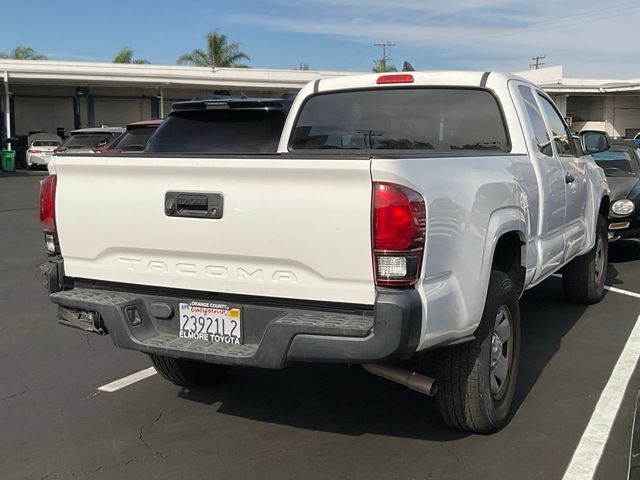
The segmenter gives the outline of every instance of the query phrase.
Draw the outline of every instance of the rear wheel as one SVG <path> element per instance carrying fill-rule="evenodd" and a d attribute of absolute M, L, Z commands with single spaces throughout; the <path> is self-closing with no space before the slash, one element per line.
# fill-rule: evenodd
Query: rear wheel
<path fill-rule="evenodd" d="M 160 375 L 166 379 L 177 385 L 184 386 L 197 386 L 210 385 L 216 383 L 221 380 L 230 367 L 226 365 L 213 364 L 191 360 L 168 357 L 150 354 L 153 365 Z"/>
<path fill-rule="evenodd" d="M 575 303 L 590 304 L 598 303 L 604 297 L 604 284 L 608 260 L 607 222 L 603 216 L 599 214 L 596 229 L 596 239 L 594 247 L 586 254 L 576 258 L 569 263 L 562 271 L 564 292 L 568 299 Z"/>
<path fill-rule="evenodd" d="M 516 289 L 508 275 L 503 272 L 494 270 L 491 275 L 489 289 L 480 326 L 475 340 L 461 345 L 445 348 L 437 356 L 439 389 L 436 399 L 437 406 L 445 422 L 453 428 L 478 433 L 492 433 L 502 428 L 508 422 L 511 405 L 514 397 L 520 350 L 520 317 Z"/>

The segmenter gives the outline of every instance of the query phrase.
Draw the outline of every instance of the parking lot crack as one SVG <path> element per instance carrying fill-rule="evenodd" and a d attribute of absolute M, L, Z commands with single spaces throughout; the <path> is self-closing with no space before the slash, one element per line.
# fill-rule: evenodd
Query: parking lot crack
<path fill-rule="evenodd" d="M 24 208 L 2 209 L 0 209 L 0 213 L 5 213 L 22 211 L 37 210 L 40 208 L 38 207 L 26 207 Z"/>
<path fill-rule="evenodd" d="M 85 334 L 86 342 L 91 350 L 95 352 L 96 351 L 92 344 L 90 340 L 90 335 L 92 335 L 92 334 L 88 332 L 86 333 Z"/>
<path fill-rule="evenodd" d="M 39 480 L 46 480 L 52 478 L 58 477 L 58 474 L 56 473 L 49 473 L 40 477 Z"/>
<path fill-rule="evenodd" d="M 167 455 L 160 451 L 154 448 L 145 440 L 144 435 L 144 426 L 141 426 L 139 432 L 139 440 L 149 451 L 153 452 L 154 457 L 164 458 L 162 459 L 168 458 L 169 455 Z M 160 419 L 162 415 L 162 411 L 161 414 L 152 422 L 154 423 Z"/>
<path fill-rule="evenodd" d="M 0 398 L 0 401 L 8 400 L 14 398 L 21 396 L 27 393 L 28 390 L 23 390 L 23 391 L 4 397 Z"/>

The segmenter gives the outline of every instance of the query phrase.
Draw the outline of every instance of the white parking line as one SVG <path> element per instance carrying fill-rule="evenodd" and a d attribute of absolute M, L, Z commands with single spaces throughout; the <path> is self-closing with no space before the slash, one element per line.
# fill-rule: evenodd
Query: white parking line
<path fill-rule="evenodd" d="M 633 292 L 621 289 L 614 287 L 604 285 L 606 286 L 604 288 L 612 292 L 613 292 L 629 296 L 637 298 L 640 298 L 640 294 L 638 293 Z"/>
<path fill-rule="evenodd" d="M 154 367 L 149 367 L 149 368 L 139 371 L 128 376 L 112 382 L 98 388 L 99 391 L 108 392 L 113 392 L 123 388 L 134 383 L 142 380 L 151 376 L 155 375 L 157 372 Z"/>
<path fill-rule="evenodd" d="M 594 475 L 622 401 L 630 379 L 640 356 L 640 316 L 639 316 L 623 350 L 603 391 L 602 392 L 595 409 L 575 451 L 568 467 L 562 480 L 587 480 L 592 479 Z"/>
<path fill-rule="evenodd" d="M 604 285 L 604 289 L 616 293 L 625 295 L 636 298 L 640 298 L 640 293 L 638 293 L 626 290 L 620 289 L 616 287 Z M 561 278 L 563 278 L 561 274 L 556 273 L 551 275 L 552 277 Z"/>

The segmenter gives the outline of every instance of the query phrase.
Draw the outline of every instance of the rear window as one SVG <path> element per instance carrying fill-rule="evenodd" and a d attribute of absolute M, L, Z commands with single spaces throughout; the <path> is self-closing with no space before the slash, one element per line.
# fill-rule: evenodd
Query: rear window
<path fill-rule="evenodd" d="M 32 146 L 37 147 L 53 147 L 57 146 L 61 143 L 57 141 L 34 141 L 32 145 Z"/>
<path fill-rule="evenodd" d="M 115 134 L 106 132 L 102 133 L 73 134 L 63 142 L 62 147 L 65 147 L 70 150 L 74 149 L 91 148 L 98 146 L 103 146 L 111 140 Z"/>
<path fill-rule="evenodd" d="M 172 112 L 150 139 L 146 149 L 151 153 L 267 153 L 276 151 L 287 114 L 280 111 L 243 109 L 241 110 L 204 110 L 177 112 Z"/>
<path fill-rule="evenodd" d="M 500 108 L 494 96 L 486 90 L 441 88 L 403 88 L 399 89 L 381 89 L 339 92 L 317 95 L 309 98 L 302 108 L 290 144 L 290 150 L 348 149 L 353 150 L 426 150 L 436 152 L 452 152 L 464 150 L 505 152 L 510 150 L 508 138 Z"/>
<path fill-rule="evenodd" d="M 122 151 L 140 151 L 144 150 L 146 144 L 149 139 L 156 129 L 155 127 L 144 127 L 142 128 L 136 128 L 129 130 L 110 145 L 109 148 L 116 148 Z"/>

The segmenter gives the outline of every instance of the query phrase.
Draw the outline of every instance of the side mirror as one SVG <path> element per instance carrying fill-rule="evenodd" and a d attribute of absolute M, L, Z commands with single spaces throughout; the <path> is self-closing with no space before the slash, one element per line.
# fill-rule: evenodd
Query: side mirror
<path fill-rule="evenodd" d="M 586 130 L 580 133 L 580 138 L 583 151 L 588 154 L 604 152 L 610 148 L 609 136 L 605 132 Z"/>

